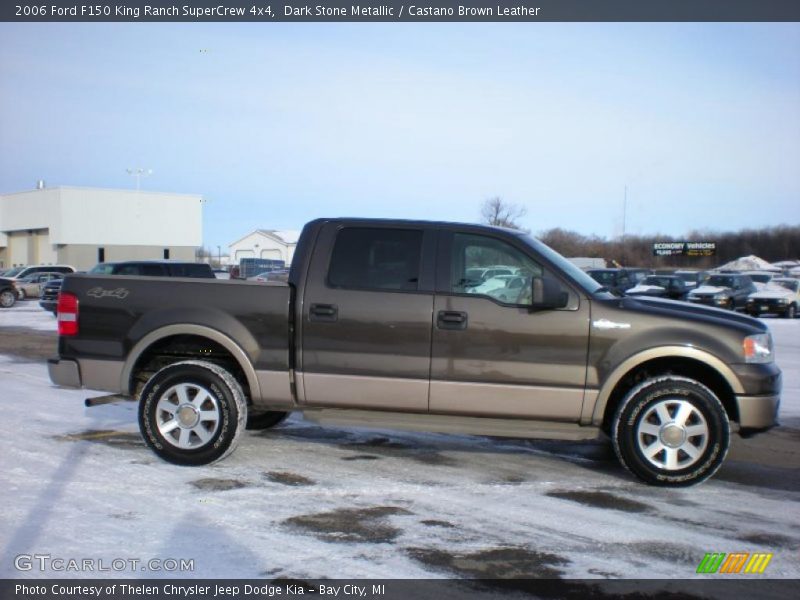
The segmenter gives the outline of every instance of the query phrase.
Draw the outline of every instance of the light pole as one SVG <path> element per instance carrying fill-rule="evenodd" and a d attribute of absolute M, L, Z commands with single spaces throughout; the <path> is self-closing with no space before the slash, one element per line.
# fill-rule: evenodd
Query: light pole
<path fill-rule="evenodd" d="M 136 182 L 136 191 L 138 192 L 140 189 L 140 181 L 142 177 L 146 177 L 152 175 L 153 172 L 152 169 L 135 168 L 135 169 L 128 168 L 126 171 L 127 173 L 135 178 Z"/>
<path fill-rule="evenodd" d="M 221 246 L 219 245 L 217 246 L 218 250 L 218 268 L 220 268 L 222 267 L 221 262 Z"/>

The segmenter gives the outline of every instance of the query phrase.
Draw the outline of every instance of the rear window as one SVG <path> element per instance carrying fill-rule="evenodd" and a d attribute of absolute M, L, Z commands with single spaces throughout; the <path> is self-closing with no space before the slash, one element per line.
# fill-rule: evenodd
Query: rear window
<path fill-rule="evenodd" d="M 345 228 L 339 232 L 333 249 L 328 276 L 329 286 L 343 288 L 373 290 L 404 290 L 413 291 L 418 289 L 422 240 L 422 230 L 352 228 Z"/>

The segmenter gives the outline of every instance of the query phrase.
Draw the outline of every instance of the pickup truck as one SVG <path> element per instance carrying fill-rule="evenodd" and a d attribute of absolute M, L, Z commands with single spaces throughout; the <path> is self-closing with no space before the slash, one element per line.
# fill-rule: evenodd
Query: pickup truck
<path fill-rule="evenodd" d="M 303 411 L 305 418 L 323 423 L 529 438 L 584 440 L 609 436 L 621 462 L 631 473 L 650 484 L 680 486 L 702 481 L 717 471 L 726 456 L 732 431 L 747 435 L 775 425 L 782 380 L 767 327 L 756 319 L 722 310 L 661 299 L 616 297 L 549 247 L 524 233 L 485 226 L 433 222 L 357 219 L 318 219 L 303 228 L 287 283 L 68 274 L 58 301 L 59 357 L 49 360 L 49 375 L 56 385 L 102 390 L 138 401 L 139 427 L 146 443 L 161 458 L 180 465 L 204 465 L 230 454 L 246 427 L 273 427 L 292 411 Z M 488 266 L 502 265 L 528 281 L 515 296 L 504 300 L 476 291 L 482 282 L 469 274 Z"/>

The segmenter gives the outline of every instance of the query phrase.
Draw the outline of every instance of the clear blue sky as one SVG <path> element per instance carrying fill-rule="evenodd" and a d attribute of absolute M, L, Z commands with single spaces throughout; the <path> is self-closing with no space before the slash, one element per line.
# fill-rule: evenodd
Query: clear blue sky
<path fill-rule="evenodd" d="M 51 185 L 134 187 L 126 167 L 151 168 L 155 174 L 142 181 L 142 189 L 203 194 L 205 198 L 205 244 L 225 246 L 255 228 L 297 229 L 316 216 L 380 216 L 477 221 L 482 200 L 495 194 L 529 209 L 523 224 L 535 233 L 556 226 L 609 237 L 621 233 L 624 185 L 628 185 L 628 233 L 682 234 L 696 228 L 722 230 L 800 222 L 800 24 L 10 24 L 0 24 L 0 193 L 31 189 L 39 178 Z"/>

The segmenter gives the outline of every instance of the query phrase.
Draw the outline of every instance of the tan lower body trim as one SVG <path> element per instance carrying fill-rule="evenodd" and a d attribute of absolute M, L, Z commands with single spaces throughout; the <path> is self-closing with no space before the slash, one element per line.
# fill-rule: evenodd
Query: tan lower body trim
<path fill-rule="evenodd" d="M 261 393 L 260 398 L 253 398 L 253 404 L 257 406 L 261 405 L 278 408 L 293 408 L 295 404 L 292 393 L 290 375 L 289 371 L 279 371 L 257 370 L 256 375 Z"/>
<path fill-rule="evenodd" d="M 565 388 L 461 382 L 432 381 L 430 388 L 430 413 L 438 413 L 483 416 L 508 416 L 549 420 L 577 422 L 581 415 L 584 392 L 583 388 Z"/>
<path fill-rule="evenodd" d="M 406 411 L 427 411 L 429 382 L 425 380 L 325 374 L 315 373 L 298 374 L 298 378 L 302 377 L 306 404 L 315 406 L 344 407 L 352 408 L 356 407 Z"/>

